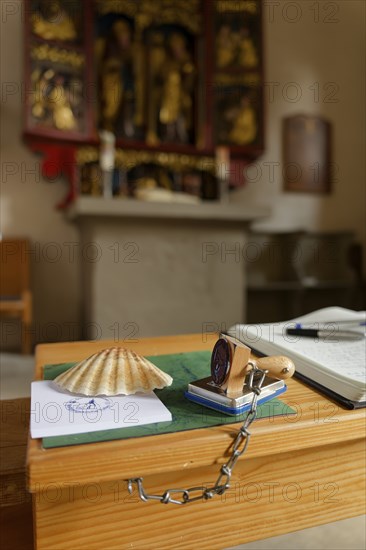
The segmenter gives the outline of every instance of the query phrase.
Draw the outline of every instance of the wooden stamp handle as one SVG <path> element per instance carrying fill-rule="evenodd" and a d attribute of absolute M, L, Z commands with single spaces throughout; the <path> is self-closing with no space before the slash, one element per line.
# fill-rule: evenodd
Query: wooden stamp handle
<path fill-rule="evenodd" d="M 242 394 L 245 377 L 247 373 L 251 368 L 249 363 L 250 353 L 251 352 L 250 348 L 244 345 L 236 347 L 234 354 L 233 360 L 229 372 L 228 377 L 224 384 L 223 384 L 222 388 L 225 389 L 228 396 L 235 397 Z"/>
<path fill-rule="evenodd" d="M 295 371 L 295 366 L 292 360 L 285 356 L 271 356 L 258 359 L 251 359 L 249 363 L 263 370 L 268 370 L 268 375 L 278 379 L 286 379 L 292 377 Z"/>

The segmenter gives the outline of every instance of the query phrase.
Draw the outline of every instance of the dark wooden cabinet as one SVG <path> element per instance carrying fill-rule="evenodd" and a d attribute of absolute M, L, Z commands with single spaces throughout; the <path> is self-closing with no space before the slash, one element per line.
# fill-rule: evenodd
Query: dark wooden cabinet
<path fill-rule="evenodd" d="M 274 322 L 294 318 L 321 308 L 336 305 L 353 309 L 362 309 L 363 293 L 361 246 L 355 241 L 354 233 L 348 232 L 313 232 L 298 231 L 294 232 L 249 232 L 245 253 L 247 273 L 247 309 L 245 317 L 249 323 Z"/>

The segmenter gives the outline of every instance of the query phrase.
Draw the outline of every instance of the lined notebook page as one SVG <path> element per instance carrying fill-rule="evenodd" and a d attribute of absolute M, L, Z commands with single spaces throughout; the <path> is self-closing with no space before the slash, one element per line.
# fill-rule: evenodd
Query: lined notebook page
<path fill-rule="evenodd" d="M 338 324 L 329 324 L 333 321 L 342 322 L 346 321 L 365 322 L 366 312 L 355 312 L 342 308 L 335 307 L 333 308 L 326 308 L 284 323 L 253 325 L 237 325 L 230 330 L 230 332 L 253 348 L 267 354 L 286 353 L 294 358 L 295 362 L 297 358 L 302 360 L 297 371 L 310 377 L 314 371 L 322 372 L 328 376 L 348 382 L 362 390 L 366 391 L 366 339 L 356 341 L 330 340 L 336 337 Z M 326 328 L 329 333 L 329 339 L 319 339 L 286 335 L 286 329 L 295 326 L 296 322 L 311 328 Z M 363 333 L 366 327 L 348 327 L 342 326 L 341 330 L 356 330 Z"/>
<path fill-rule="evenodd" d="M 366 340 L 354 341 L 335 341 L 329 342 L 322 339 L 318 339 L 299 337 L 294 337 L 286 335 L 284 330 L 284 335 L 275 333 L 274 343 L 284 349 L 301 356 L 308 361 L 310 361 L 316 366 L 323 370 L 326 369 L 330 373 L 336 373 L 338 377 L 356 381 L 364 384 L 366 390 L 365 375 Z M 288 329 L 288 323 L 284 326 Z"/>

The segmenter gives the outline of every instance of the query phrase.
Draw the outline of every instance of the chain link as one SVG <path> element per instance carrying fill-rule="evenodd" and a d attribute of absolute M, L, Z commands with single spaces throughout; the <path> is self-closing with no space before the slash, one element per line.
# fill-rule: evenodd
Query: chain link
<path fill-rule="evenodd" d="M 169 503 L 181 505 L 200 500 L 207 500 L 212 498 L 216 495 L 223 495 L 230 485 L 233 470 L 239 457 L 244 454 L 248 446 L 251 434 L 249 431 L 250 426 L 255 419 L 257 414 L 257 403 L 265 377 L 268 372 L 257 368 L 253 364 L 253 367 L 249 374 L 247 384 L 249 390 L 253 392 L 253 396 L 250 408 L 234 440 L 232 452 L 227 462 L 221 466 L 219 475 L 214 485 L 207 487 L 202 486 L 183 489 L 171 489 L 167 490 L 161 495 L 146 494 L 143 484 L 143 477 L 127 479 L 129 493 L 132 494 L 134 486 L 136 486 L 141 500 L 145 502 L 149 500 L 157 500 L 164 504 L 169 504 Z M 172 497 L 172 495 L 178 495 L 178 497 Z"/>

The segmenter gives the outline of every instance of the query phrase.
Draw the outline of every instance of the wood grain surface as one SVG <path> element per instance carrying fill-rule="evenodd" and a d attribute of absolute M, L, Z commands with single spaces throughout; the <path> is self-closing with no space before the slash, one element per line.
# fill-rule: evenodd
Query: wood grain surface
<path fill-rule="evenodd" d="M 134 495 L 127 495 L 125 478 L 143 476 L 147 491 L 160 494 L 169 488 L 211 484 L 216 479 L 219 466 L 228 456 L 238 425 L 231 422 L 222 426 L 150 437 L 44 450 L 40 440 L 29 440 L 27 463 L 30 489 L 33 493 L 34 524 L 38 549 L 91 548 L 147 548 L 222 548 L 360 514 L 364 512 L 365 470 L 365 410 L 348 411 L 296 380 L 288 380 L 288 391 L 280 398 L 298 411 L 295 416 L 260 419 L 252 425 L 252 437 L 246 456 L 239 460 L 228 495 L 183 506 L 165 505 L 155 502 L 143 503 Z M 217 335 L 188 335 L 176 337 L 151 338 L 122 344 L 144 355 L 150 355 L 212 349 Z M 37 355 L 36 378 L 42 379 L 42 365 L 83 359 L 96 351 L 117 343 L 100 341 L 38 346 Z"/>
<path fill-rule="evenodd" d="M 362 482 L 364 449 L 359 441 L 246 460 L 240 461 L 233 477 L 232 487 L 227 494 L 210 501 L 198 502 L 183 506 L 163 505 L 157 502 L 141 503 L 136 494 L 128 495 L 123 478 L 108 483 L 76 485 L 66 488 L 49 486 L 48 491 L 34 495 L 36 514 L 38 548 L 44 550 L 74 548 L 102 550 L 136 548 L 140 550 L 157 549 L 220 549 L 241 543 L 272 536 L 361 514 L 365 487 Z M 179 472 L 149 476 L 144 480 L 148 491 L 157 494 L 170 487 L 197 486 L 211 482 L 217 475 L 217 467 L 204 467 L 188 472 Z M 352 468 L 349 470 L 349 458 L 352 452 Z"/>
<path fill-rule="evenodd" d="M 0 476 L 1 483 L 0 492 L 0 507 L 15 505 L 30 501 L 30 497 L 26 487 L 26 462 L 27 442 L 29 427 L 30 399 L 28 398 L 13 400 L 4 400 L 0 401 Z"/>
<path fill-rule="evenodd" d="M 32 511 L 31 497 L 26 487 L 26 454 L 29 424 L 30 398 L 21 398 L 23 399 L 5 400 L 0 401 L 0 547 L 4 550 L 32 550 L 33 546 Z"/>

